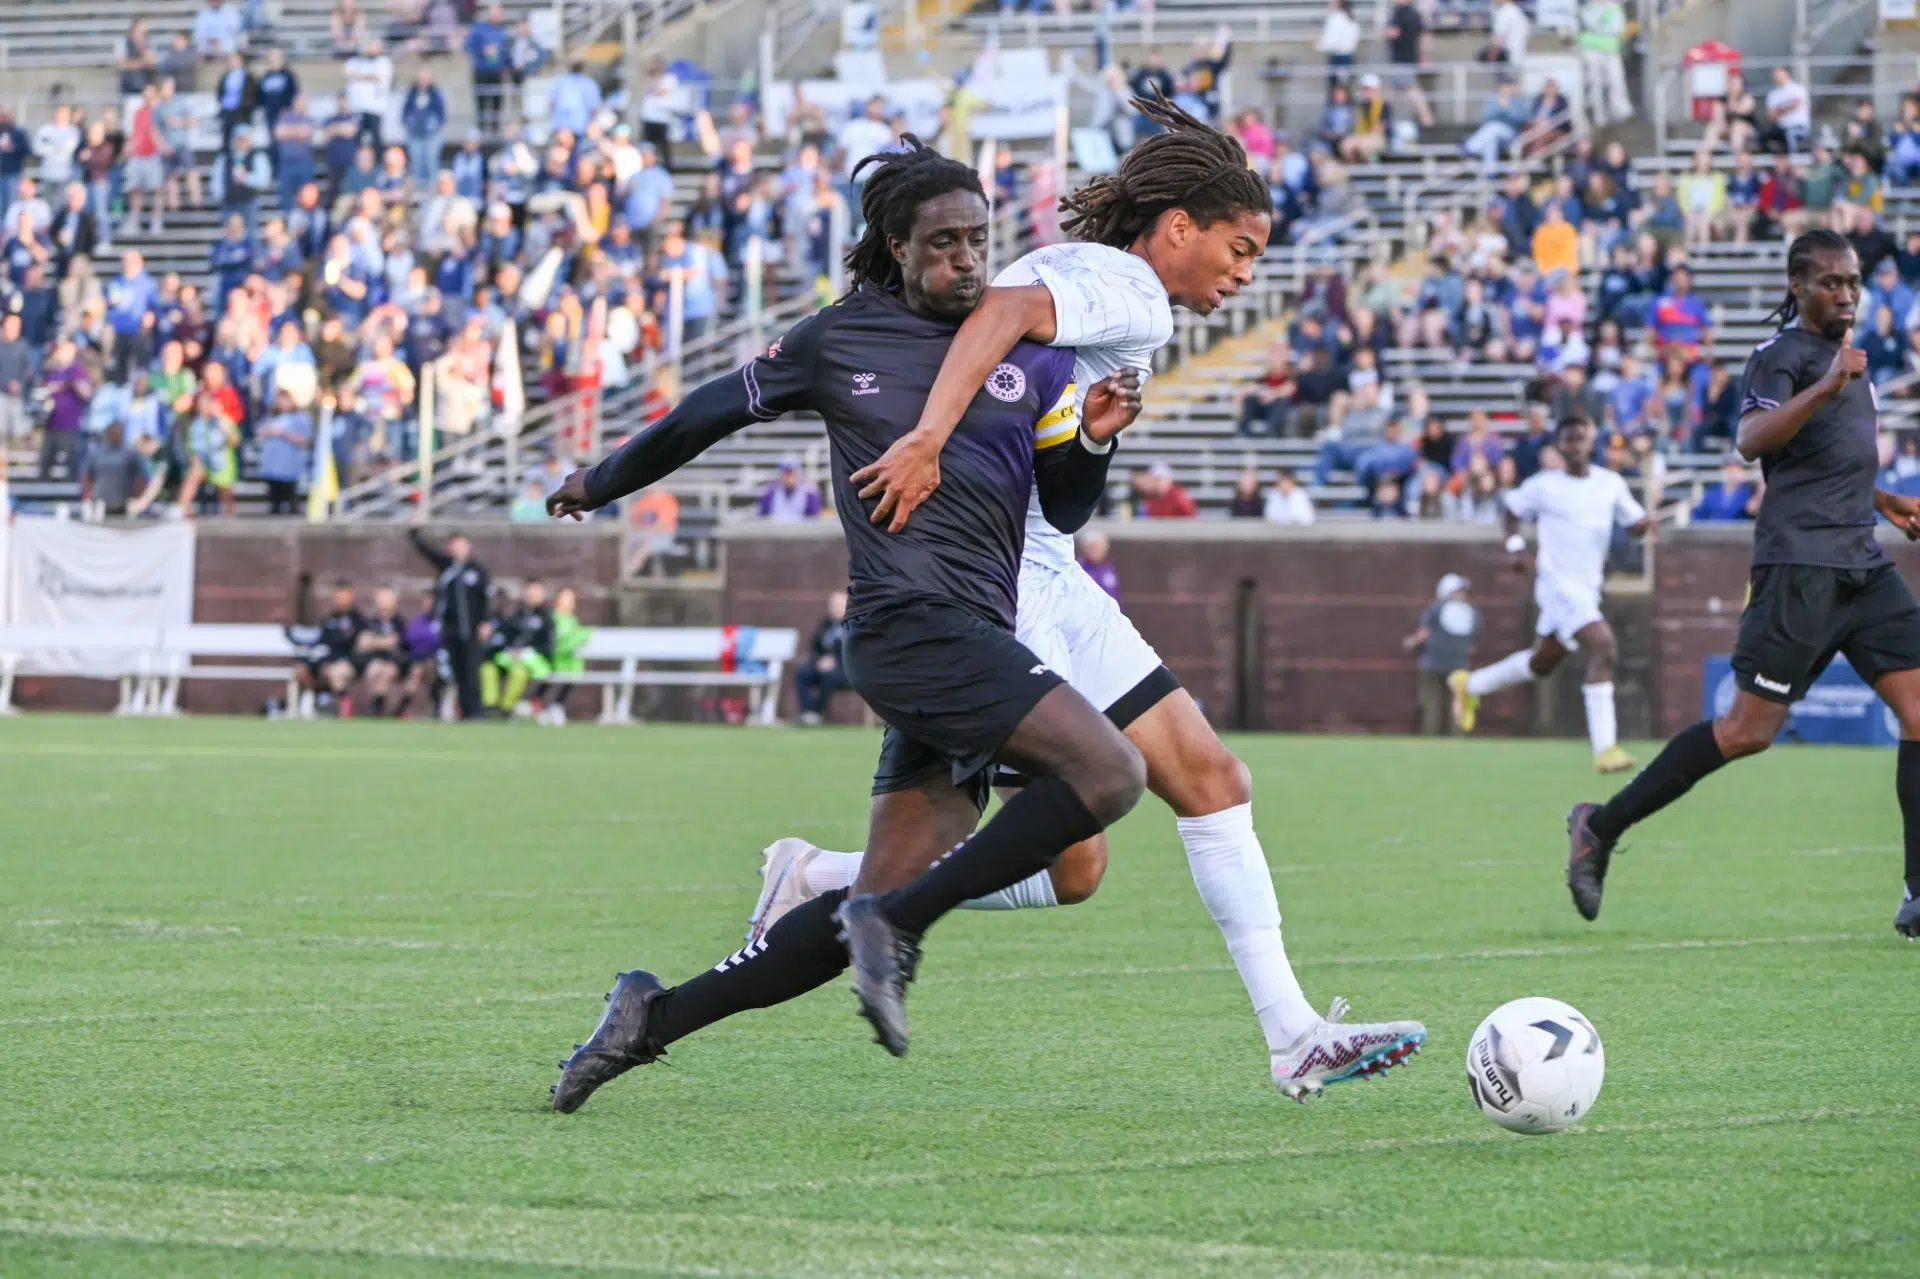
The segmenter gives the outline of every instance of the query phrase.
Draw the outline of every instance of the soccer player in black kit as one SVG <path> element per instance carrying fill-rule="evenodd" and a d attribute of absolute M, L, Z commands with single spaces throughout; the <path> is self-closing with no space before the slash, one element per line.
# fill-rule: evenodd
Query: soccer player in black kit
<path fill-rule="evenodd" d="M 1081 428 L 1062 439 L 1051 425 L 1074 405 L 1073 350 L 1022 342 L 976 394 L 942 457 L 945 481 L 903 535 L 876 528 L 849 478 L 914 426 L 958 325 L 982 296 L 988 210 L 976 172 L 911 142 L 909 151 L 875 158 L 861 197 L 868 230 L 847 256 L 854 287 L 845 299 L 798 324 L 763 357 L 690 393 L 672 413 L 590 471 L 576 471 L 548 502 L 553 515 L 578 515 L 656 481 L 731 432 L 790 410 L 813 409 L 826 419 L 836 500 L 850 553 L 845 659 L 848 680 L 888 726 L 873 784 L 868 853 L 853 890 L 824 894 L 792 910 L 760 940 L 671 991 L 647 971 L 620 973 L 595 1034 L 564 1063 L 553 1106 L 575 1111 L 596 1088 L 714 1020 L 800 996 L 852 966 L 861 1007 L 889 1051 L 903 1055 L 907 1043 L 901 987 L 912 978 L 921 934 L 947 910 L 1030 876 L 1130 811 L 1146 785 L 1142 757 L 1110 721 L 1014 638 L 1016 590 L 1028 499 L 1037 484 L 1047 521 L 1068 532 L 1090 517 L 1104 488 L 1113 435 L 1139 412 L 1133 374 L 1108 379 L 1087 396 Z M 995 761 L 1006 762 L 1035 779 L 975 833 Z M 1044 420 L 1048 447 L 1036 448 Z"/>
<path fill-rule="evenodd" d="M 1755 350 L 1747 365 L 1736 444 L 1742 458 L 1761 461 L 1767 489 L 1755 526 L 1749 600 L 1741 618 L 1733 655 L 1737 692 L 1728 713 L 1685 730 L 1606 804 L 1579 803 L 1569 814 L 1568 882 L 1577 911 L 1589 921 L 1597 917 L 1611 853 L 1624 831 L 1667 806 L 1725 763 L 1766 750 L 1784 726 L 1789 709 L 1840 653 L 1875 690 L 1901 723 L 1895 786 L 1904 822 L 1906 890 L 1894 923 L 1901 935 L 1920 938 L 1920 605 L 1876 540 L 1876 515 L 1884 516 L 1910 539 L 1920 539 L 1920 500 L 1877 490 L 1877 404 L 1852 332 L 1862 281 L 1858 257 L 1844 236 L 1818 229 L 1795 238 L 1788 253 L 1789 293 L 1775 313 L 1784 327 Z"/>

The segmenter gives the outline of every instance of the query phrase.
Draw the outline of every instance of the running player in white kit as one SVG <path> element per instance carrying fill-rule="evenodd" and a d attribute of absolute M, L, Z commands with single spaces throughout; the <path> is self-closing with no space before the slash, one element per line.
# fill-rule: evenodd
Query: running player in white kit
<path fill-rule="evenodd" d="M 1582 650 L 1589 656 L 1583 695 L 1595 770 L 1606 774 L 1631 769 L 1637 762 L 1618 745 L 1613 680 L 1618 644 L 1600 609 L 1605 563 L 1615 528 L 1624 528 L 1634 536 L 1646 536 L 1654 526 L 1620 474 L 1592 464 L 1597 429 L 1589 418 L 1574 416 L 1561 420 L 1557 434 L 1566 469 L 1540 471 L 1505 496 L 1508 548 L 1524 571 L 1524 540 L 1519 531 L 1521 521 L 1536 521 L 1538 546 L 1535 592 L 1538 615 L 1536 643 L 1483 668 L 1453 672 L 1449 679 L 1456 722 L 1465 733 L 1473 731 L 1480 699 L 1488 694 L 1550 675 L 1571 651 Z"/>
<path fill-rule="evenodd" d="M 1168 128 L 1131 150 L 1117 174 L 1099 179 L 1063 201 L 1065 230 L 1080 241 L 1037 250 L 1006 269 L 956 336 L 916 432 L 899 441 L 880 461 L 851 478 L 880 500 L 873 519 L 899 530 L 916 504 L 937 487 L 939 452 L 961 412 L 1019 339 L 1076 349 L 1075 385 L 1085 389 L 1125 367 L 1150 375 L 1153 353 L 1173 338 L 1172 303 L 1208 314 L 1249 281 L 1270 232 L 1271 194 L 1248 166 L 1240 144 L 1164 102 L 1135 100 L 1136 107 Z M 1219 739 L 1196 704 L 1113 601 L 1077 564 L 1071 537 L 1056 532 L 1031 505 L 1018 592 L 1017 637 L 1121 728 L 1147 761 L 1149 787 L 1174 809 L 1197 887 L 1227 943 L 1265 1034 L 1274 1084 L 1287 1096 L 1303 1101 L 1329 1083 L 1381 1073 L 1416 1053 L 1427 1034 L 1420 1023 L 1341 1024 L 1346 1002 L 1337 998 L 1324 1018 L 1308 1004 L 1286 958 L 1272 878 L 1252 820 L 1250 773 Z M 750 939 L 800 902 L 853 882 L 861 854 L 828 852 L 789 838 L 767 848 L 763 890 L 752 917 Z M 1096 888 L 1107 863 L 1104 836 L 1070 848 L 1051 869 L 971 905 L 985 910 L 1048 907 L 1084 901 Z"/>

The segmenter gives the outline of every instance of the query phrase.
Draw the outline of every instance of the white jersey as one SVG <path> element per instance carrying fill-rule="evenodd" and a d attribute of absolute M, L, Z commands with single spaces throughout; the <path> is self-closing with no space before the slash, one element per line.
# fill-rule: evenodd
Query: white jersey
<path fill-rule="evenodd" d="M 1579 478 L 1560 470 L 1540 471 L 1505 496 L 1507 508 L 1517 518 L 1538 522 L 1538 571 L 1541 578 L 1598 594 L 1603 583 L 1605 564 L 1614 528 L 1631 526 L 1646 518 L 1646 513 L 1619 474 L 1595 465 Z"/>
<path fill-rule="evenodd" d="M 1056 334 L 1051 346 L 1076 348 L 1074 381 L 1076 415 L 1092 385 L 1127 367 L 1139 369 L 1143 381 L 1151 375 L 1153 354 L 1173 338 L 1173 320 L 1168 292 L 1143 258 L 1105 245 L 1070 242 L 1034 250 L 1006 268 L 993 282 L 997 286 L 1045 285 L 1054 299 Z M 1030 498 L 1024 557 L 1062 571 L 1075 565 L 1073 538 L 1054 529 L 1042 514 L 1036 491 Z"/>

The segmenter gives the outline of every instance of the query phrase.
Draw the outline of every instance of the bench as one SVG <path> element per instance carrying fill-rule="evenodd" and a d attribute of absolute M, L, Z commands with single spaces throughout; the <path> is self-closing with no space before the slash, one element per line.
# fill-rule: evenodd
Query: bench
<path fill-rule="evenodd" d="M 197 679 L 284 683 L 290 707 L 297 702 L 295 648 L 280 626 L 269 624 L 198 624 L 181 627 L 82 627 L 50 625 L 0 626 L 0 714 L 17 713 L 11 702 L 16 672 L 118 680 L 121 694 L 116 714 L 176 715 L 181 683 Z M 763 725 L 773 723 L 785 667 L 794 657 L 800 640 L 796 630 L 743 627 L 699 628 L 596 628 L 580 655 L 587 669 L 555 681 L 602 688 L 601 723 L 631 724 L 634 690 L 642 685 L 747 689 L 750 720 Z M 87 659 L 84 670 L 69 672 L 53 654 L 78 654 Z"/>
<path fill-rule="evenodd" d="M 579 655 L 588 669 L 556 680 L 573 685 L 599 685 L 603 700 L 599 723 L 631 724 L 634 689 L 642 686 L 739 687 L 748 689 L 750 721 L 762 724 L 773 724 L 785 665 L 794 658 L 800 640 L 796 630 L 745 627 L 703 628 L 596 628 Z M 732 665 L 734 669 L 652 669 L 697 664 L 708 668 Z"/>
<path fill-rule="evenodd" d="M 27 624 L 0 627 L 0 715 L 18 714 L 12 700 L 16 675 L 22 673 L 117 681 L 121 690 L 115 714 L 138 714 L 138 696 L 142 680 L 150 670 L 160 636 L 159 627 L 81 626 L 50 624 Z M 81 669 L 68 669 L 67 654 L 79 658 Z"/>
<path fill-rule="evenodd" d="M 178 714 L 178 692 L 184 680 L 268 681 L 285 685 L 287 707 L 295 706 L 298 698 L 295 660 L 299 653 L 281 626 L 270 624 L 194 624 L 183 627 L 163 627 L 151 670 L 135 698 L 135 713 L 169 716 Z M 244 659 L 275 664 L 233 664 L 204 659 Z"/>

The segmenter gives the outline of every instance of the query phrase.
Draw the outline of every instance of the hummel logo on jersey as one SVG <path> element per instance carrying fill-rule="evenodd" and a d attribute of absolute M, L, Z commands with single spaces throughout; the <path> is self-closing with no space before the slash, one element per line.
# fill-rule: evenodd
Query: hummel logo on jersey
<path fill-rule="evenodd" d="M 1029 673 L 1035 675 L 1043 673 L 1047 673 L 1051 670 L 1046 664 L 1042 663 L 1032 667 Z"/>
<path fill-rule="evenodd" d="M 874 394 L 879 393 L 875 384 L 878 375 L 871 373 L 858 373 L 853 375 L 852 379 L 854 386 L 853 394 L 857 396 Z"/>
<path fill-rule="evenodd" d="M 1790 685 L 1772 680 L 1763 676 L 1755 675 L 1753 681 L 1757 687 L 1774 693 L 1786 694 L 1790 692 Z"/>

